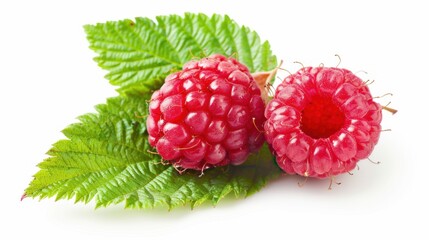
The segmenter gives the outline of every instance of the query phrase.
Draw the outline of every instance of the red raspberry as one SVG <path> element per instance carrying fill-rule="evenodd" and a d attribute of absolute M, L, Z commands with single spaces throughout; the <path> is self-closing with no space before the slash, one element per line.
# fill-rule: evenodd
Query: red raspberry
<path fill-rule="evenodd" d="M 372 151 L 379 138 L 381 128 L 380 124 L 382 117 L 380 105 L 374 101 L 366 84 L 349 70 L 337 68 L 315 67 L 317 68 L 307 67 L 300 70 L 295 74 L 289 76 L 277 87 L 274 98 L 267 106 L 265 113 L 267 120 L 264 125 L 267 140 L 276 155 L 276 162 L 286 173 L 321 178 L 331 177 L 354 169 L 358 161 L 368 157 Z"/>
<path fill-rule="evenodd" d="M 161 157 L 177 167 L 188 169 L 202 170 L 214 166 L 223 166 L 229 164 L 237 165 L 242 164 L 250 153 L 258 150 L 264 142 L 264 136 L 257 129 L 261 129 L 264 121 L 264 105 L 259 88 L 251 75 L 247 67 L 232 58 L 227 58 L 221 55 L 214 55 L 197 61 L 190 61 L 183 66 L 183 70 L 172 74 L 167 77 L 161 89 L 153 93 L 149 106 L 150 115 L 147 119 L 147 127 L 150 145 L 156 148 Z"/>

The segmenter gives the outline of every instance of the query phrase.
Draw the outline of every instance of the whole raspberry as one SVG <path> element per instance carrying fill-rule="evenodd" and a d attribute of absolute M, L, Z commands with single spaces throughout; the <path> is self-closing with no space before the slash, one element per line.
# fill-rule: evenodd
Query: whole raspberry
<path fill-rule="evenodd" d="M 307 67 L 301 69 L 295 74 L 289 76 L 277 87 L 274 98 L 268 104 L 264 114 L 267 119 L 264 125 L 267 140 L 276 155 L 276 160 L 279 166 L 287 173 L 320 178 L 332 177 L 341 173 L 348 172 L 355 168 L 357 162 L 369 156 L 378 140 L 381 131 L 382 107 L 374 101 L 366 84 L 349 70 L 337 68 L 317 67 Z"/>
<path fill-rule="evenodd" d="M 259 88 L 249 72 L 248 68 L 233 58 L 227 58 L 221 55 L 214 55 L 197 61 L 190 61 L 183 66 L 183 70 L 169 75 L 160 89 L 153 93 L 149 106 L 149 115 L 147 119 L 147 127 L 150 145 L 156 148 L 163 160 L 167 160 L 177 168 L 201 170 L 215 166 L 223 166 L 229 164 L 237 165 L 242 164 L 250 153 L 259 149 L 264 141 L 264 136 L 257 130 L 262 128 L 264 117 L 264 105 Z"/>

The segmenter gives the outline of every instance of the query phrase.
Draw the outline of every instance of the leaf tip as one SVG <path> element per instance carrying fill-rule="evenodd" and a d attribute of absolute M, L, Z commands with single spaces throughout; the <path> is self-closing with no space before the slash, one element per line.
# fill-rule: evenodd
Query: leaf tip
<path fill-rule="evenodd" d="M 82 26 L 85 32 L 85 33 L 89 34 L 89 33 L 94 27 L 94 25 L 90 24 L 86 24 Z"/>
<path fill-rule="evenodd" d="M 24 192 L 20 199 L 21 203 L 26 197 L 27 199 L 27 194 L 28 193 Z"/>
<path fill-rule="evenodd" d="M 101 207 L 105 207 L 105 204 L 101 203 L 102 202 L 97 202 L 94 209 L 97 210 L 101 208 Z"/>

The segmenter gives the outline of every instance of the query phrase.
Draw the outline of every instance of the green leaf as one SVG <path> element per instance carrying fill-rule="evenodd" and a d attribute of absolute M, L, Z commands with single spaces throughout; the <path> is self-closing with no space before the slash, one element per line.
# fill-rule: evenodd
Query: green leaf
<path fill-rule="evenodd" d="M 125 201 L 125 208 L 152 208 L 158 206 L 163 206 L 170 209 L 182 205 L 189 205 L 193 207 L 207 201 L 216 204 L 223 198 L 232 193 L 237 197 L 247 196 L 259 190 L 271 179 L 279 175 L 280 171 L 273 161 L 273 157 L 266 146 L 257 154 L 251 156 L 249 160 L 243 165 L 212 169 L 206 170 L 201 178 L 199 172 L 189 171 L 180 174 L 170 165 L 162 165 L 159 156 L 150 153 L 150 148 L 147 142 L 147 136 L 144 117 L 147 113 L 147 104 L 148 94 L 121 96 L 109 99 L 107 103 L 96 107 L 98 113 L 79 116 L 79 123 L 72 124 L 62 131 L 68 139 L 57 141 L 48 153 L 49 157 L 38 165 L 40 169 L 25 192 L 26 196 L 43 198 L 52 197 L 59 199 L 70 199 L 74 198 L 76 202 L 88 202 L 95 198 L 97 208 Z"/>
<path fill-rule="evenodd" d="M 268 41 L 262 42 L 257 33 L 244 26 L 239 25 L 225 15 L 213 15 L 209 17 L 203 14 L 196 14 L 188 13 L 183 17 L 177 15 L 161 16 L 157 17 L 155 22 L 147 18 L 136 18 L 135 22 L 131 20 L 101 23 L 94 25 L 86 25 L 85 29 L 90 46 L 98 55 L 95 59 L 102 68 L 110 72 L 105 76 L 112 84 L 119 87 L 119 92 L 136 91 L 146 91 L 158 89 L 167 75 L 173 71 L 180 70 L 183 64 L 196 56 L 201 57 L 216 53 L 223 54 L 228 56 L 233 55 L 241 62 L 248 66 L 251 72 L 267 71 L 276 67 L 277 62 L 276 58 L 272 53 Z"/>

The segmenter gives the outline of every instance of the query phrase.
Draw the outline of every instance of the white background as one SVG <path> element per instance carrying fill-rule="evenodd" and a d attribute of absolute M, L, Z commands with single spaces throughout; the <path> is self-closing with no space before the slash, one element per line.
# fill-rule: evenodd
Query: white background
<path fill-rule="evenodd" d="M 427 89 L 429 57 L 428 39 L 429 17 L 423 1 L 294 1 L 139 1 L 87 1 L 80 3 L 61 1 L 1 1 L 0 6 L 0 194 L 0 239 L 241 239 L 256 238 L 313 239 L 386 239 L 394 237 L 413 239 L 427 239 L 427 217 L 429 213 L 428 179 L 426 174 L 429 168 L 428 159 Z M 269 40 L 276 55 L 285 61 L 284 67 L 293 72 L 300 67 L 292 61 L 299 61 L 307 65 L 335 66 L 339 60 L 333 55 L 338 54 L 343 58 L 340 66 L 356 72 L 364 70 L 369 74 L 359 73 L 362 78 L 376 80 L 370 87 L 374 96 L 390 92 L 395 96 L 378 99 L 383 105 L 392 100 L 391 106 L 400 110 L 394 117 L 385 111 L 382 126 L 392 132 L 384 132 L 371 158 L 382 163 L 378 166 L 362 160 L 354 176 L 344 175 L 337 178 L 343 184 L 328 192 L 329 181 L 312 180 L 301 189 L 297 185 L 303 178 L 285 176 L 271 183 L 261 191 L 244 200 L 224 200 L 216 208 L 205 205 L 194 210 L 179 208 L 170 212 L 163 209 L 143 211 L 123 209 L 122 205 L 94 210 L 94 203 L 86 205 L 63 201 L 25 199 L 21 203 L 20 198 L 37 169 L 36 164 L 46 157 L 45 153 L 55 141 L 64 138 L 60 131 L 79 115 L 94 111 L 93 106 L 116 94 L 113 87 L 103 77 L 106 72 L 100 69 L 92 59 L 95 55 L 88 47 L 82 25 L 142 16 L 149 17 L 182 12 L 225 13 L 240 24 L 246 25 L 257 31 L 263 40 Z"/>

